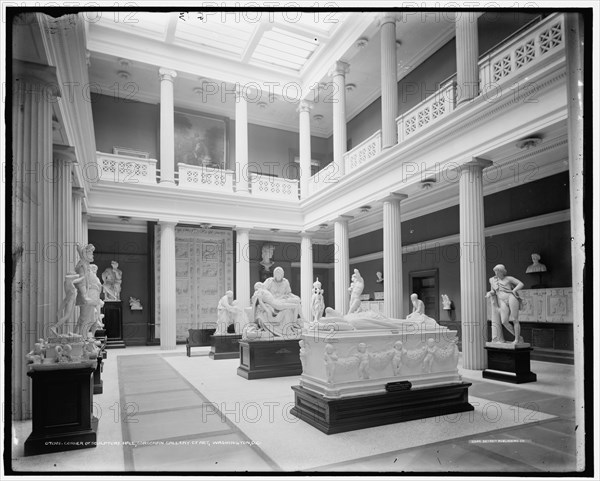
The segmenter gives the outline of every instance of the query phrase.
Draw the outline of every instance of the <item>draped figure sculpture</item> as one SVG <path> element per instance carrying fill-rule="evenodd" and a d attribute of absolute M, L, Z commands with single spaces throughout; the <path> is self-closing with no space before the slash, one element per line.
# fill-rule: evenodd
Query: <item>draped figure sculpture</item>
<path fill-rule="evenodd" d="M 79 316 L 76 327 L 76 332 L 86 338 L 94 325 L 102 325 L 100 310 L 104 303 L 100 298 L 100 294 L 102 291 L 102 285 L 97 275 L 97 266 L 92 263 L 94 259 L 93 255 L 95 248 L 91 243 L 84 246 L 77 244 L 77 249 L 80 259 L 75 268 L 76 273 L 85 279 L 76 284 L 77 294 L 75 303 L 80 309 Z"/>
<path fill-rule="evenodd" d="M 244 336 L 248 338 L 260 337 L 264 331 L 275 337 L 283 337 L 294 338 L 300 335 L 302 327 L 301 301 L 299 297 L 293 294 L 288 281 L 284 277 L 284 270 L 280 267 L 276 267 L 273 272 L 273 277 L 268 278 L 264 283 L 258 282 L 254 285 L 255 291 L 252 297 L 252 320 L 245 332 Z"/>
<path fill-rule="evenodd" d="M 503 264 L 499 264 L 494 267 L 494 271 L 496 275 L 489 279 L 491 289 L 485 296 L 491 298 L 492 310 L 492 342 L 506 342 L 503 335 L 502 325 L 514 336 L 513 344 L 523 343 L 523 339 L 520 335 L 520 325 L 518 319 L 518 314 L 522 301 L 517 292 L 524 287 L 524 284 L 516 278 L 507 275 L 507 271 Z M 510 325 L 510 321 L 514 323 L 514 328 Z"/>
<path fill-rule="evenodd" d="M 350 304 L 348 314 L 354 313 L 360 311 L 361 301 L 361 295 L 364 289 L 364 281 L 358 269 L 354 269 L 354 272 L 351 278 L 351 284 L 348 289 L 350 292 Z"/>

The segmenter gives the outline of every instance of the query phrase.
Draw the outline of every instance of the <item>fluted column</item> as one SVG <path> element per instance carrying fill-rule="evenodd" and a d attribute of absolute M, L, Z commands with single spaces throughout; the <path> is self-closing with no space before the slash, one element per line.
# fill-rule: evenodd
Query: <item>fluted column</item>
<path fill-rule="evenodd" d="M 82 215 L 82 235 L 83 245 L 88 244 L 88 224 L 89 216 L 86 211 Z"/>
<path fill-rule="evenodd" d="M 345 94 L 346 96 L 345 81 L 345 76 L 349 69 L 349 64 L 338 60 L 334 65 L 330 73 L 332 77 L 333 87 L 333 160 L 337 167 L 336 171 L 338 177 L 344 176 L 345 170 L 344 159 L 343 157 L 346 152 L 347 142 L 346 115 Z"/>
<path fill-rule="evenodd" d="M 312 320 L 311 307 L 313 277 L 313 252 L 312 239 L 310 233 L 303 232 L 301 236 L 301 291 L 300 295 L 302 302 L 302 310 L 303 316 L 306 322 L 310 322 Z"/>
<path fill-rule="evenodd" d="M 53 149 L 54 175 L 54 187 L 55 213 L 54 217 L 55 222 L 57 249 L 59 253 L 56 265 L 57 269 L 55 283 L 59 287 L 57 301 L 61 303 L 65 294 L 63 290 L 64 277 L 68 272 L 73 271 L 76 262 L 73 218 L 72 185 L 71 171 L 76 159 L 74 148 L 54 144 Z"/>
<path fill-rule="evenodd" d="M 248 170 L 248 124 L 247 101 L 243 94 L 243 88 L 238 85 L 236 89 L 235 122 L 235 146 L 236 168 L 236 192 L 246 194 L 249 192 L 249 188 L 250 174 Z"/>
<path fill-rule="evenodd" d="M 176 71 L 164 68 L 159 68 L 160 86 L 160 183 L 169 182 L 174 184 L 174 161 L 175 146 L 174 137 L 174 80 L 177 75 Z"/>
<path fill-rule="evenodd" d="M 51 264 L 43 251 L 48 242 L 56 242 L 53 221 L 54 214 L 53 187 L 46 174 L 48 167 L 52 173 L 52 105 L 60 95 L 55 68 L 29 62 L 13 61 L 12 132 L 12 260 L 13 264 L 11 297 L 12 305 L 11 343 L 12 347 L 12 413 L 15 420 L 31 418 L 30 382 L 26 375 L 26 364 L 25 355 L 33 348 L 35 340 L 45 334 L 45 329 L 56 314 L 56 298 L 52 300 L 50 290 Z"/>
<path fill-rule="evenodd" d="M 484 348 L 487 337 L 487 313 L 485 296 L 488 289 L 486 275 L 484 221 L 483 181 L 482 174 L 483 169 L 493 164 L 490 160 L 474 159 L 462 165 L 460 170 L 459 193 L 460 228 L 460 281 L 463 365 L 464 369 L 481 370 L 487 368 L 487 358 Z"/>
<path fill-rule="evenodd" d="M 236 298 L 240 306 L 245 307 L 250 307 L 250 296 L 251 292 L 250 279 L 249 239 L 249 228 L 239 227 L 236 230 L 236 241 L 237 245 L 236 250 Z"/>
<path fill-rule="evenodd" d="M 385 13 L 381 20 L 381 80 L 382 138 L 382 148 L 391 147 L 397 143 L 397 131 L 396 118 L 398 114 L 398 96 L 397 73 L 396 42 L 396 18 L 395 14 Z"/>
<path fill-rule="evenodd" d="M 299 116 L 299 146 L 300 168 L 300 184 L 301 198 L 304 199 L 308 197 L 308 187 L 311 174 L 311 143 L 310 120 L 310 111 L 312 108 L 312 104 L 306 100 L 302 100 L 298 108 Z"/>
<path fill-rule="evenodd" d="M 74 238 L 75 242 L 83 245 L 84 236 L 83 235 L 83 221 L 82 217 L 83 213 L 82 204 L 85 193 L 84 189 L 81 187 L 73 187 L 72 190 L 73 219 L 74 233 Z"/>
<path fill-rule="evenodd" d="M 586 245 L 584 214 L 584 153 L 583 149 L 584 135 L 583 115 L 584 95 L 584 27 L 581 13 L 565 13 L 565 33 L 568 113 L 567 118 L 569 157 L 570 195 L 571 263 L 573 294 L 573 319 L 575 386 L 575 423 L 579 426 L 585 426 L 584 384 L 584 330 L 584 290 L 585 249 Z M 581 470 L 586 466 L 585 451 L 585 430 L 577 429 L 575 433 L 576 437 L 577 469 Z"/>
<path fill-rule="evenodd" d="M 403 318 L 403 277 L 402 254 L 401 223 L 401 213 L 400 202 L 408 196 L 404 194 L 393 193 L 383 199 L 383 268 L 384 280 L 384 315 L 390 318 L 398 319 Z"/>
<path fill-rule="evenodd" d="M 176 345 L 176 269 L 175 242 L 175 230 L 176 222 L 169 220 L 159 220 L 160 230 L 160 348 L 163 350 L 175 349 Z"/>
<path fill-rule="evenodd" d="M 475 98 L 479 93 L 479 73 L 478 58 L 479 56 L 477 19 L 478 15 L 474 12 L 465 11 L 456 13 L 455 27 L 456 41 L 457 81 L 457 88 L 458 104 Z"/>
<path fill-rule="evenodd" d="M 348 221 L 353 218 L 350 216 L 342 215 L 334 220 L 334 281 L 335 303 L 335 309 L 343 314 L 347 313 L 349 306 L 349 298 L 350 294 L 348 290 L 350 283 L 349 248 L 349 240 Z"/>

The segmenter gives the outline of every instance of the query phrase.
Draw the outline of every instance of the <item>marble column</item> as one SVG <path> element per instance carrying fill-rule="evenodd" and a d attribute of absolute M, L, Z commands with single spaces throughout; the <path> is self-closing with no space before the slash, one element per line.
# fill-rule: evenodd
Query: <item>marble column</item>
<path fill-rule="evenodd" d="M 393 193 L 383 199 L 383 270 L 384 280 L 383 284 L 384 290 L 384 315 L 390 318 L 400 319 L 404 318 L 403 311 L 404 302 L 403 297 L 403 276 L 402 253 L 401 224 L 401 213 L 400 202 L 408 196 L 404 194 Z"/>
<path fill-rule="evenodd" d="M 160 301 L 160 348 L 164 350 L 176 349 L 176 268 L 175 245 L 175 230 L 176 222 L 169 220 L 160 220 Z"/>
<path fill-rule="evenodd" d="M 242 87 L 238 85 L 236 89 L 235 120 L 235 148 L 236 166 L 235 170 L 236 174 L 236 192 L 248 195 L 249 191 L 250 174 L 248 168 L 248 123 L 247 100 L 244 96 Z"/>
<path fill-rule="evenodd" d="M 301 198 L 304 199 L 308 197 L 308 187 L 311 176 L 311 143 L 310 120 L 310 111 L 312 108 L 312 104 L 306 100 L 302 100 L 299 105 L 298 109 L 299 115 L 299 148 L 300 166 L 300 186 Z"/>
<path fill-rule="evenodd" d="M 479 70 L 478 61 L 479 57 L 477 15 L 476 12 L 465 11 L 456 13 L 455 25 L 456 43 L 457 79 L 457 105 L 470 100 L 479 95 Z"/>
<path fill-rule="evenodd" d="M 65 294 L 63 289 L 64 277 L 68 272 L 73 271 L 77 260 L 75 245 L 72 191 L 72 169 L 76 161 L 75 148 L 58 145 L 53 145 L 54 174 L 55 224 L 57 248 L 60 254 L 57 260 L 57 276 L 54 282 L 59 286 L 57 300 L 60 304 Z"/>
<path fill-rule="evenodd" d="M 461 166 L 459 186 L 460 246 L 460 282 L 463 368 L 474 370 L 484 370 L 487 366 L 487 356 L 484 348 L 487 337 L 487 313 L 485 296 L 488 289 L 486 270 L 484 222 L 483 180 L 482 175 L 483 169 L 492 165 L 492 161 L 481 159 L 474 159 Z"/>
<path fill-rule="evenodd" d="M 88 244 L 88 224 L 89 216 L 87 212 L 82 213 L 82 235 L 83 245 Z"/>
<path fill-rule="evenodd" d="M 313 250 L 311 234 L 303 232 L 301 236 L 301 282 L 300 295 L 302 302 L 302 313 L 305 321 L 309 323 L 312 319 L 311 309 L 312 285 L 314 281 L 313 276 Z"/>
<path fill-rule="evenodd" d="M 80 187 L 72 187 L 72 205 L 74 232 L 74 240 L 75 242 L 83 245 L 84 236 L 83 235 L 83 207 L 82 205 L 85 194 L 84 188 Z"/>
<path fill-rule="evenodd" d="M 353 218 L 350 216 L 342 215 L 334 220 L 334 281 L 335 309 L 341 313 L 346 314 L 349 308 L 349 298 L 350 294 L 348 290 L 351 280 L 350 276 L 349 253 L 349 240 L 348 221 Z"/>
<path fill-rule="evenodd" d="M 174 80 L 177 76 L 177 72 L 173 70 L 164 68 L 159 68 L 160 86 L 160 183 L 168 182 L 174 184 L 174 175 L 175 163 L 174 153 L 175 148 L 174 135 Z"/>
<path fill-rule="evenodd" d="M 397 143 L 397 129 L 396 118 L 398 114 L 398 91 L 397 78 L 396 37 L 396 15 L 387 13 L 382 16 L 380 29 L 381 37 L 381 103 L 382 121 L 381 125 L 382 137 L 382 148 L 391 147 Z"/>
<path fill-rule="evenodd" d="M 250 270 L 249 247 L 249 228 L 238 227 L 236 230 L 236 291 L 236 298 L 239 305 L 245 308 L 250 306 L 251 289 L 250 282 Z"/>
<path fill-rule="evenodd" d="M 11 293 L 12 323 L 10 327 L 12 352 L 12 404 L 11 409 L 14 420 L 31 418 L 30 382 L 26 374 L 26 354 L 33 348 L 35 340 L 44 335 L 46 328 L 55 317 L 56 297 L 52 299 L 50 288 L 53 283 L 51 265 L 44 251 L 48 243 L 57 242 L 54 227 L 54 205 L 53 184 L 48 179 L 48 169 L 52 174 L 52 105 L 60 94 L 55 68 L 39 64 L 14 60 L 12 64 L 13 72 L 12 121 L 12 246 L 12 288 Z"/>
<path fill-rule="evenodd" d="M 344 154 L 346 153 L 347 141 L 346 112 L 345 97 L 346 93 L 345 84 L 345 76 L 349 69 L 349 64 L 338 60 L 334 65 L 330 73 L 332 77 L 333 87 L 333 161 L 336 166 L 336 178 L 342 177 L 345 173 Z"/>
<path fill-rule="evenodd" d="M 583 20 L 580 13 L 565 13 L 565 34 L 568 112 L 567 119 L 569 158 L 570 190 L 571 267 L 573 292 L 573 325 L 575 381 L 575 423 L 579 426 L 585 426 L 584 381 L 584 311 L 584 285 L 585 249 L 586 245 L 584 215 L 584 125 L 583 121 L 584 109 L 584 31 Z M 576 434 L 577 470 L 583 469 L 586 465 L 585 452 L 585 430 L 577 429 Z"/>

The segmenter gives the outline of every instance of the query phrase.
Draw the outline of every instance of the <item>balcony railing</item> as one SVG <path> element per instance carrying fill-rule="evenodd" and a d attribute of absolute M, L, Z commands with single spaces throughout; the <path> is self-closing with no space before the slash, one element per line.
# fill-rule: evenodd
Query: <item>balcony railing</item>
<path fill-rule="evenodd" d="M 156 184 L 156 169 L 157 159 L 142 159 L 135 157 L 97 152 L 97 160 L 100 180 L 111 181 L 119 183 L 129 183 Z"/>
<path fill-rule="evenodd" d="M 455 108 L 456 85 L 453 80 L 407 112 L 403 114 L 396 119 L 398 131 L 398 142 L 401 142 L 413 135 L 431 126 L 452 112 Z"/>
<path fill-rule="evenodd" d="M 345 173 L 348 173 L 360 167 L 378 155 L 381 151 L 381 131 L 380 129 L 368 138 L 346 153 L 344 155 Z"/>
<path fill-rule="evenodd" d="M 234 172 L 228 170 L 202 166 L 198 166 L 178 163 L 179 177 L 179 186 L 181 187 L 205 191 L 214 191 L 232 193 L 233 189 Z"/>
<path fill-rule="evenodd" d="M 252 195 L 256 197 L 278 199 L 292 200 L 297 201 L 298 199 L 298 181 L 290 179 L 275 177 L 261 174 L 251 173 L 250 182 Z"/>
<path fill-rule="evenodd" d="M 538 23 L 531 30 L 527 31 L 486 55 L 479 61 L 480 73 L 480 82 L 482 91 L 487 86 L 500 84 L 513 78 L 518 74 L 540 62 L 551 53 L 564 47 L 564 15 L 549 17 Z"/>

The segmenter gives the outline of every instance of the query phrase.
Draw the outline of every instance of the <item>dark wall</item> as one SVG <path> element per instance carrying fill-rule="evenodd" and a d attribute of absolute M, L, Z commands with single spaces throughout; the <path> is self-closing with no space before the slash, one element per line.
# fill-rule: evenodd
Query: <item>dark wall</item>
<path fill-rule="evenodd" d="M 530 22 L 541 15 L 537 13 L 527 13 L 521 9 L 509 12 L 489 11 L 485 13 L 478 18 L 478 33 L 479 55 L 483 55 L 498 44 Z"/>
<path fill-rule="evenodd" d="M 117 261 L 123 274 L 121 297 L 123 314 L 123 332 L 125 343 L 129 345 L 145 345 L 147 338 L 147 326 L 150 313 L 149 291 L 150 281 L 148 243 L 148 237 L 146 233 L 111 231 L 89 230 L 88 235 L 89 242 L 95 246 L 94 261 L 98 268 L 98 275 L 101 280 L 102 271 L 111 266 L 111 261 Z M 143 311 L 131 311 L 129 303 L 130 296 L 140 299 Z"/>
<path fill-rule="evenodd" d="M 133 101 L 125 100 L 105 95 L 92 94 L 91 98 L 95 137 L 97 150 L 101 152 L 112 153 L 113 146 L 116 146 L 149 152 L 150 158 L 159 159 L 159 105 Z"/>

